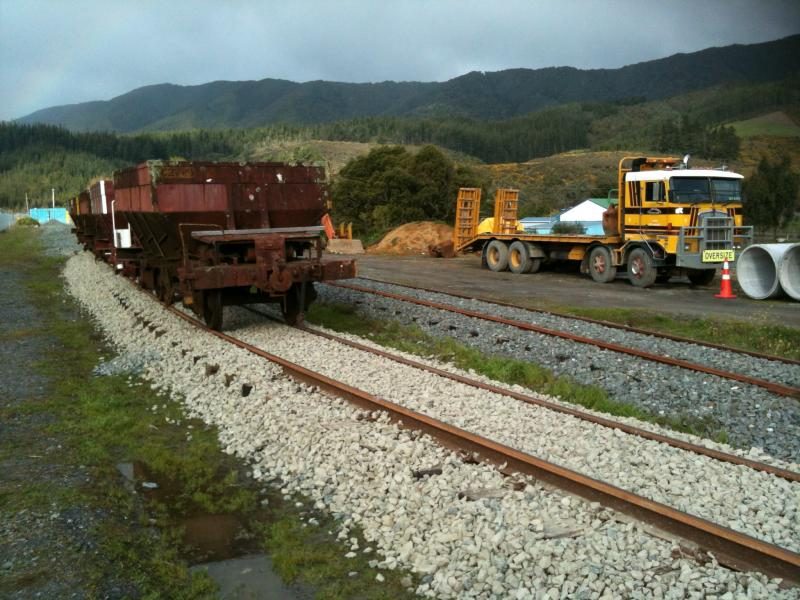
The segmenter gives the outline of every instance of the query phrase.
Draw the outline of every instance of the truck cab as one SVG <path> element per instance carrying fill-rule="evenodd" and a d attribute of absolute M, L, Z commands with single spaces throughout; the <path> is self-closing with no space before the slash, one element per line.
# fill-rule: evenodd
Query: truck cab
<path fill-rule="evenodd" d="M 623 241 L 618 263 L 626 264 L 632 248 L 643 247 L 651 255 L 654 267 L 664 273 L 676 268 L 684 269 L 693 281 L 702 282 L 710 281 L 718 264 L 726 260 L 733 263 L 738 252 L 752 241 L 752 228 L 742 226 L 742 175 L 723 169 L 698 169 L 688 168 L 688 156 L 682 160 L 667 158 L 626 157 L 619 162 L 619 188 L 618 231 Z"/>

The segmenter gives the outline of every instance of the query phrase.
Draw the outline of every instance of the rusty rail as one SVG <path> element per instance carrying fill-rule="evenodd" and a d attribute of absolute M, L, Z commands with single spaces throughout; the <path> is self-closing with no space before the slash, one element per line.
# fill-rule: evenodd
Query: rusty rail
<path fill-rule="evenodd" d="M 466 300 L 473 300 L 504 307 L 563 318 L 576 320 L 634 333 L 656 337 L 689 344 L 751 356 L 757 358 L 794 365 L 800 365 L 800 360 L 768 354 L 680 336 L 645 329 L 608 321 L 537 308 L 530 308 L 503 301 L 478 297 L 451 291 L 440 290 L 407 284 L 381 280 L 360 275 L 359 279 L 387 285 L 392 285 L 432 293 L 447 295 Z"/>
<path fill-rule="evenodd" d="M 712 552 L 720 563 L 738 570 L 757 570 L 774 577 L 779 577 L 800 586 L 800 554 L 785 549 L 637 495 L 622 489 L 519 451 L 380 398 L 274 355 L 221 332 L 211 330 L 191 316 L 169 307 L 170 311 L 181 318 L 224 340 L 278 365 L 286 375 L 349 401 L 369 411 L 385 411 L 392 421 L 405 428 L 423 431 L 439 441 L 444 447 L 475 453 L 483 460 L 503 466 L 504 472 L 517 472 L 526 474 L 590 501 L 594 501 L 694 543 L 704 550 Z"/>
<path fill-rule="evenodd" d="M 717 376 L 757 386 L 779 395 L 800 399 L 800 389 L 761 379 L 683 360 L 660 355 L 617 344 L 546 328 L 519 321 L 491 315 L 446 304 L 424 300 L 350 284 L 326 282 L 328 285 L 385 297 L 397 300 L 511 326 L 524 330 L 560 338 L 646 359 L 651 361 Z"/>

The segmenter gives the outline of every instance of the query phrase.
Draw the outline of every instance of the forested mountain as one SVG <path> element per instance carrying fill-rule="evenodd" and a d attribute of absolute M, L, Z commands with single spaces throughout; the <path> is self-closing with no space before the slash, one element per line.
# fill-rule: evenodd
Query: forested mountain
<path fill-rule="evenodd" d="M 47 108 L 22 118 L 18 122 L 58 124 L 75 131 L 105 131 L 128 132 L 264 126 L 273 123 L 317 124 L 366 117 L 460 117 L 470 119 L 511 119 L 548 107 L 577 102 L 606 102 L 658 100 L 722 84 L 767 82 L 786 78 L 800 72 L 800 34 L 783 39 L 760 44 L 727 46 L 640 63 L 617 69 L 582 70 L 566 67 L 539 69 L 514 69 L 488 73 L 473 72 L 442 83 L 394 82 L 359 84 L 317 81 L 302 83 L 271 79 L 237 82 L 220 81 L 196 86 L 157 85 L 140 88 L 110 100 Z"/>
<path fill-rule="evenodd" d="M 693 156 L 730 162 L 739 154 L 740 140 L 728 123 L 778 111 L 800 122 L 800 78 L 796 77 L 777 82 L 719 86 L 666 99 L 647 102 L 577 103 L 548 108 L 512 119 L 487 121 L 462 117 L 370 117 L 312 125 L 277 124 L 259 128 L 202 130 L 187 132 L 132 134 L 71 132 L 56 126 L 0 123 L 0 207 L 24 207 L 24 197 L 45 198 L 54 186 L 60 199 L 78 194 L 92 176 L 110 175 L 114 169 L 146 159 L 178 157 L 201 160 L 249 160 L 320 161 L 325 165 L 342 164 L 340 147 L 352 142 L 417 146 L 433 143 L 467 159 L 470 155 L 487 163 L 522 162 L 575 149 L 649 151 L 679 154 L 690 152 Z"/>

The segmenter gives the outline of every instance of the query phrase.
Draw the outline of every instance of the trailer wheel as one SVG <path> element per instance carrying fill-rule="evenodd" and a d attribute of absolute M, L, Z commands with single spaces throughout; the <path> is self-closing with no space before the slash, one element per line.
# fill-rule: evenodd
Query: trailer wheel
<path fill-rule="evenodd" d="M 506 270 L 508 267 L 508 260 L 509 248 L 504 242 L 497 240 L 492 240 L 488 245 L 486 251 L 486 260 L 488 268 L 493 271 L 498 272 Z"/>
<path fill-rule="evenodd" d="M 692 285 L 702 286 L 709 285 L 713 280 L 716 275 L 716 269 L 687 269 L 687 275 Z"/>
<path fill-rule="evenodd" d="M 596 282 L 601 283 L 609 283 L 616 277 L 617 267 L 612 264 L 612 258 L 611 251 L 605 246 L 596 246 L 590 251 L 589 258 L 589 263 L 588 267 L 591 278 Z"/>
<path fill-rule="evenodd" d="M 531 258 L 529 252 L 528 247 L 524 242 L 516 241 L 510 245 L 508 252 L 508 267 L 511 272 L 516 274 L 520 274 L 529 272 L 531 268 L 531 263 L 534 259 Z"/>
<path fill-rule="evenodd" d="M 653 260 L 650 254 L 642 248 L 635 248 L 629 253 L 627 264 L 629 279 L 632 284 L 638 287 L 651 287 L 657 278 L 657 269 L 655 268 Z"/>
<path fill-rule="evenodd" d="M 209 328 L 220 332 L 222 328 L 223 316 L 222 291 L 219 288 L 215 290 L 206 290 L 203 294 L 203 317 L 206 324 Z"/>

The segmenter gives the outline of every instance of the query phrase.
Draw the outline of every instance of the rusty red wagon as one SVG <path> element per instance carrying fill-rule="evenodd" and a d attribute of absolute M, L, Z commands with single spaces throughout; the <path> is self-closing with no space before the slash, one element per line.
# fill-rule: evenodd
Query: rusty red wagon
<path fill-rule="evenodd" d="M 314 282 L 354 277 L 357 269 L 353 260 L 323 258 L 322 216 L 327 212 L 327 188 L 324 170 L 319 167 L 273 163 L 234 163 L 149 161 L 116 173 L 114 178 L 115 200 L 114 213 L 128 223 L 142 249 L 138 277 L 144 287 L 155 291 L 159 298 L 168 303 L 178 298 L 217 330 L 222 327 L 223 305 L 280 302 L 285 319 L 292 324 L 299 321 L 315 297 Z"/>

